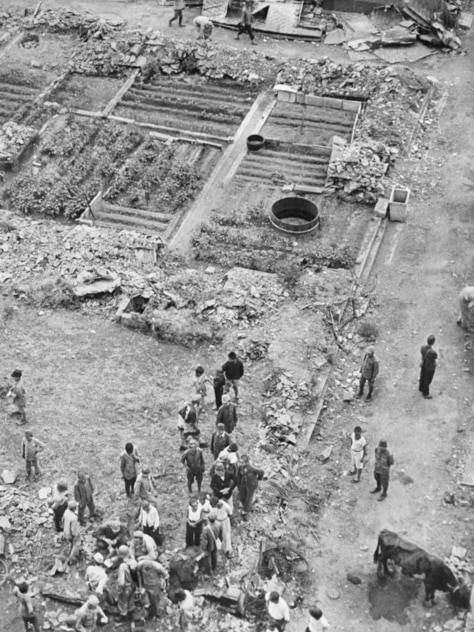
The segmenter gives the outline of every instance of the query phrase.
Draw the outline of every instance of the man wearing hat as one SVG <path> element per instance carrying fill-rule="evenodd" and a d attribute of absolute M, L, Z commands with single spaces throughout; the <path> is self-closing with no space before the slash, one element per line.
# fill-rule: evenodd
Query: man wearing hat
<path fill-rule="evenodd" d="M 370 401 L 372 398 L 375 378 L 377 377 L 379 370 L 379 364 L 375 354 L 375 350 L 374 346 L 369 346 L 366 351 L 361 368 L 361 373 L 359 387 L 359 391 L 356 398 L 362 398 L 364 391 L 365 383 L 368 382 L 369 388 L 368 393 L 366 397 L 366 401 Z"/>
<path fill-rule="evenodd" d="M 230 395 L 225 393 L 222 397 L 222 401 L 223 403 L 219 410 L 217 414 L 216 425 L 223 424 L 226 432 L 230 435 L 233 431 L 237 423 L 237 408 L 235 404 L 230 401 Z"/>
<path fill-rule="evenodd" d="M 141 530 L 136 530 L 133 534 L 133 538 L 129 549 L 130 557 L 134 559 L 138 562 L 144 559 L 158 560 L 158 552 L 157 547 L 152 537 L 143 533 Z"/>
<path fill-rule="evenodd" d="M 108 623 L 108 618 L 100 607 L 99 600 L 96 595 L 91 595 L 83 605 L 75 613 L 76 620 L 74 630 L 77 632 L 95 632 L 97 629 L 97 623 L 104 624 Z"/>
<path fill-rule="evenodd" d="M 6 397 L 12 397 L 13 404 L 16 410 L 12 414 L 12 416 L 18 416 L 19 420 L 18 425 L 23 425 L 27 423 L 26 412 L 26 397 L 22 377 L 22 370 L 15 369 L 11 374 L 12 382 L 11 388 Z"/>
<path fill-rule="evenodd" d="M 106 584 L 109 579 L 104 567 L 104 557 L 100 552 L 96 552 L 93 557 L 95 564 L 87 567 L 86 570 L 85 576 L 89 589 L 99 595 L 103 595 Z"/>
<path fill-rule="evenodd" d="M 144 465 L 141 472 L 139 473 L 135 483 L 134 490 L 135 499 L 140 501 L 147 500 L 153 504 L 156 504 L 156 500 L 154 497 L 154 493 L 155 487 L 151 473 L 150 467 L 148 465 Z"/>
<path fill-rule="evenodd" d="M 375 449 L 375 458 L 374 477 L 376 481 L 376 488 L 369 493 L 373 494 L 382 491 L 382 493 L 377 500 L 382 502 L 387 496 L 387 492 L 389 483 L 390 469 L 394 462 L 393 456 L 388 449 L 386 440 L 383 439 L 379 441 L 379 445 Z"/>
<path fill-rule="evenodd" d="M 81 544 L 81 535 L 77 512 L 78 505 L 75 500 L 71 500 L 68 502 L 68 506 L 64 514 L 64 537 L 70 544 L 71 548 L 66 561 L 69 565 L 75 562 L 79 556 Z"/>

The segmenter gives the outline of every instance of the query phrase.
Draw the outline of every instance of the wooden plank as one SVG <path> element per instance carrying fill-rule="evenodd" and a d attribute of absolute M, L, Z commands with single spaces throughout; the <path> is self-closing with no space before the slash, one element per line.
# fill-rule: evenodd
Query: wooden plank
<path fill-rule="evenodd" d="M 211 141 L 220 141 L 227 144 L 233 141 L 235 137 L 222 137 L 215 135 L 191 131 L 178 128 L 173 128 L 135 120 L 113 115 L 109 115 L 107 119 L 130 124 L 134 124 L 142 128 L 154 130 L 165 133 L 170 132 L 170 135 L 174 136 L 177 134 L 181 135 L 184 134 L 203 140 L 209 139 Z"/>
<path fill-rule="evenodd" d="M 102 116 L 107 117 L 112 111 L 130 88 L 132 86 L 140 72 L 140 68 L 136 68 L 131 75 L 124 84 L 115 95 L 104 108 L 102 112 Z"/>

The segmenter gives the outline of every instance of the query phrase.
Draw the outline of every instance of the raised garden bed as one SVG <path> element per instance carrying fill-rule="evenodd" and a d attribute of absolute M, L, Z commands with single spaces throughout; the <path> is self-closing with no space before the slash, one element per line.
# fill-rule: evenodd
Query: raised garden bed
<path fill-rule="evenodd" d="M 102 111 L 107 104 L 119 90 L 124 82 L 124 79 L 92 76 L 71 73 L 61 85 L 50 95 L 49 100 L 54 101 L 65 107 L 95 112 Z"/>
<path fill-rule="evenodd" d="M 39 95 L 41 91 L 47 84 L 47 77 L 42 74 L 38 75 L 31 71 L 16 69 L 9 70 L 4 68 L 2 63 L 2 69 L 0 72 L 0 125 L 12 119 L 18 122 L 23 120 L 35 98 Z"/>
<path fill-rule="evenodd" d="M 125 95 L 114 111 L 114 114 L 139 121 L 157 125 L 224 137 L 234 134 L 253 103 L 254 96 L 228 82 L 210 82 L 201 78 L 191 81 L 171 80 L 156 76 L 144 83 L 140 77 Z"/>

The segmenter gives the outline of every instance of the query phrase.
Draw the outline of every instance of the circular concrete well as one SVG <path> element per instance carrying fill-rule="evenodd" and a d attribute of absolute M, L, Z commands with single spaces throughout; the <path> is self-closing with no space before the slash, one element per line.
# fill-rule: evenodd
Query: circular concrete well
<path fill-rule="evenodd" d="M 261 149 L 265 146 L 265 141 L 264 137 L 258 134 L 252 134 L 247 137 L 247 147 L 249 151 L 257 151 Z"/>
<path fill-rule="evenodd" d="M 310 232 L 320 225 L 319 210 L 315 203 L 303 198 L 294 196 L 280 199 L 273 203 L 270 213 L 270 220 L 273 225 L 279 229 L 289 233 L 298 234 Z"/>

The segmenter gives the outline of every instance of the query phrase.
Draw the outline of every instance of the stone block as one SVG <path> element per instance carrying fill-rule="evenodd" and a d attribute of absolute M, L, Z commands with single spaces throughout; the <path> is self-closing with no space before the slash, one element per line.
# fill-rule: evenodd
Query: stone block
<path fill-rule="evenodd" d="M 384 218 L 387 216 L 388 212 L 389 200 L 381 197 L 377 202 L 377 203 L 374 209 L 374 215 L 377 217 Z"/>
<path fill-rule="evenodd" d="M 321 107 L 323 106 L 324 102 L 324 97 L 313 95 L 306 95 L 305 100 L 306 105 L 310 106 Z"/>
<path fill-rule="evenodd" d="M 297 93 L 296 96 L 296 102 L 299 104 L 305 104 L 305 95 L 302 93 Z"/>
<path fill-rule="evenodd" d="M 361 105 L 360 102 L 356 101 L 351 101 L 345 100 L 343 101 L 342 102 L 342 109 L 346 111 L 358 112 Z"/>
<path fill-rule="evenodd" d="M 342 109 L 343 107 L 343 100 L 329 97 L 324 97 L 323 100 L 323 106 L 328 108 L 337 109 Z"/>

